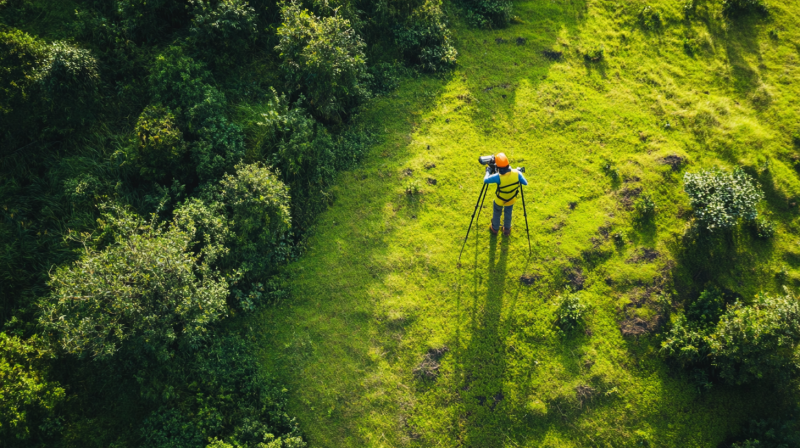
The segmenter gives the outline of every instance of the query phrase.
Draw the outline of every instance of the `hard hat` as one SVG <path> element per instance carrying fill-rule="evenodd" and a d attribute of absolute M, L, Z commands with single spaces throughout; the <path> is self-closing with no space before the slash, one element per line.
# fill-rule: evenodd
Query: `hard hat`
<path fill-rule="evenodd" d="M 504 168 L 509 166 L 509 161 L 507 157 L 503 152 L 499 153 L 495 156 L 495 162 L 496 166 L 500 168 Z"/>

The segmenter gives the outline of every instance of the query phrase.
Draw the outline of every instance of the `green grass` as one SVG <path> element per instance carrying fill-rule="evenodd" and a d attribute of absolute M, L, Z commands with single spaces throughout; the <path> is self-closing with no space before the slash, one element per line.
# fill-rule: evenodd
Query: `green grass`
<path fill-rule="evenodd" d="M 794 169 L 792 134 L 797 130 L 799 7 L 789 1 L 774 1 L 772 18 L 723 19 L 718 2 L 701 2 L 686 20 L 682 3 L 663 0 L 648 3 L 661 14 L 663 26 L 644 29 L 639 14 L 645 3 L 618 1 L 516 1 L 515 12 L 523 22 L 503 30 L 483 31 L 456 26 L 459 67 L 448 79 L 409 79 L 394 95 L 374 100 L 361 118 L 386 134 L 358 170 L 343 174 L 332 192 L 336 202 L 320 219 L 306 255 L 292 267 L 293 301 L 260 313 L 250 324 L 260 328 L 265 370 L 277 373 L 291 391 L 290 412 L 298 417 L 312 447 L 465 446 L 469 447 L 614 446 L 714 447 L 733 438 L 751 418 L 778 415 L 795 394 L 764 387 L 699 389 L 689 373 L 669 368 L 658 355 L 658 335 L 622 336 L 619 323 L 637 317 L 652 324 L 667 318 L 657 296 L 664 296 L 676 312 L 710 281 L 749 300 L 755 293 L 795 285 L 800 275 L 797 222 L 800 181 Z M 681 180 L 683 172 L 718 166 L 729 169 L 740 164 L 757 177 L 767 195 L 762 211 L 778 222 L 778 235 L 767 243 L 754 239 L 746 229 L 713 242 L 694 242 L 687 231 L 691 213 Z M 484 173 L 477 156 L 502 151 L 528 169 L 526 195 L 533 251 L 529 257 L 521 206 L 516 207 L 512 237 L 491 237 L 487 229 L 490 210 L 484 209 L 469 238 L 460 267 L 456 262 Z M 584 331 L 560 336 L 553 323 L 557 300 L 580 276 L 589 308 Z M 653 221 L 637 221 L 626 201 L 636 189 L 651 195 L 658 207 Z M 413 372 L 429 349 L 447 346 L 437 379 L 417 379 Z M 663 162 L 668 155 L 686 159 L 677 172 Z M 423 193 L 405 195 L 406 183 L 417 180 Z M 602 48 L 603 60 L 591 62 L 583 56 Z M 547 59 L 543 50 L 562 51 L 562 60 Z M 530 286 L 519 281 L 524 274 L 536 280 Z M 653 260 L 642 250 L 657 251 Z"/>

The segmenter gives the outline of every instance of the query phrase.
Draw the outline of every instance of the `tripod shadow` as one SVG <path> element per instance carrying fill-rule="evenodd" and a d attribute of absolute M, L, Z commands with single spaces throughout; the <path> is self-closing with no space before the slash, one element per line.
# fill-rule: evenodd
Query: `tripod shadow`
<path fill-rule="evenodd" d="M 465 446 L 498 446 L 502 441 L 486 439 L 487 435 L 496 433 L 487 427 L 504 428 L 505 414 L 498 408 L 506 397 L 503 386 L 506 368 L 506 357 L 505 339 L 501 328 L 510 240 L 491 235 L 489 245 L 488 275 L 485 298 L 482 302 L 476 295 L 472 314 L 471 331 L 471 338 L 464 350 L 459 353 L 463 370 L 462 399 L 467 412 L 468 420 Z"/>

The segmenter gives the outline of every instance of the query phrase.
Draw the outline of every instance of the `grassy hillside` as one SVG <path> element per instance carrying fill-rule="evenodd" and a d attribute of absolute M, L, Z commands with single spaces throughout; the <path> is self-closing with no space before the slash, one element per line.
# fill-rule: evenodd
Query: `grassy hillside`
<path fill-rule="evenodd" d="M 771 17 L 723 18 L 719 2 L 652 0 L 647 10 L 641 1 L 540 0 L 515 2 L 517 23 L 504 30 L 482 31 L 455 24 L 460 66 L 446 79 L 420 78 L 406 81 L 394 95 L 374 101 L 361 118 L 385 131 L 384 143 L 373 149 L 360 169 L 342 174 L 334 191 L 334 205 L 321 217 L 307 255 L 291 267 L 294 300 L 256 315 L 249 324 L 260 329 L 264 369 L 279 373 L 291 391 L 290 412 L 297 416 L 313 447 L 465 446 L 474 447 L 607 446 L 713 447 L 734 439 L 750 419 L 784 415 L 797 390 L 774 390 L 767 386 L 704 388 L 690 372 L 670 367 L 659 357 L 660 327 L 711 283 L 747 301 L 758 292 L 796 286 L 800 270 L 797 219 L 800 182 L 794 168 L 800 38 L 796 26 L 800 8 L 795 2 L 774 0 Z M 696 243 L 687 230 L 692 216 L 681 176 L 705 168 L 742 166 L 758 180 L 767 195 L 760 212 L 779 223 L 776 237 L 758 241 L 745 226 L 717 245 Z M 476 157 L 503 150 L 514 165 L 528 168 L 526 196 L 533 252 L 529 255 L 521 206 L 516 207 L 512 237 L 491 237 L 487 229 L 491 208 L 483 210 L 469 238 L 460 266 L 457 259 L 484 173 Z M 556 299 L 568 289 L 580 290 L 591 306 L 585 331 L 562 336 L 553 324 Z M 650 194 L 657 206 L 654 222 L 636 220 L 631 204 L 642 194 Z M 434 378 L 421 378 L 413 372 L 427 359 L 429 365 L 441 364 Z"/>

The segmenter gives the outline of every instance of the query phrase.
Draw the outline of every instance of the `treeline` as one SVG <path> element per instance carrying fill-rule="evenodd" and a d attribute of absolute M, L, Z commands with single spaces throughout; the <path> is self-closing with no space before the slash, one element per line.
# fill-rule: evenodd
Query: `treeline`
<path fill-rule="evenodd" d="M 331 202 L 328 191 L 338 172 L 356 164 L 376 137 L 357 120 L 358 109 L 373 96 L 390 93 L 403 77 L 415 73 L 445 73 L 456 65 L 457 54 L 441 0 L 336 1 L 204 0 L 75 0 L 63 6 L 36 0 L 0 0 L 0 288 L 0 443 L 4 446 L 303 447 L 302 429 L 284 410 L 286 390 L 260 368 L 249 342 L 255 338 L 236 318 L 289 295 L 283 267 L 302 254 L 304 238 L 313 232 L 314 218 Z M 471 21 L 480 26 L 505 26 L 510 19 L 510 1 L 465 2 Z M 42 25 L 41 18 L 55 15 L 58 26 Z"/>

